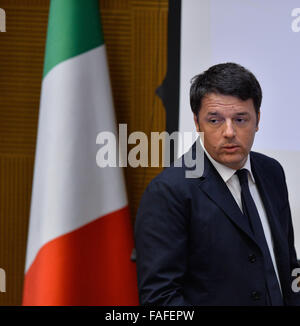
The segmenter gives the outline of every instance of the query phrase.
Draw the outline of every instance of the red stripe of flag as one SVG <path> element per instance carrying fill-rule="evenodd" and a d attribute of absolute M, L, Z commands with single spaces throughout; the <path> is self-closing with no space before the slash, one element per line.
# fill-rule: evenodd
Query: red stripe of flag
<path fill-rule="evenodd" d="M 23 305 L 138 305 L 138 296 L 135 263 L 130 260 L 132 250 L 134 246 L 132 234 L 132 226 L 130 221 L 128 207 L 126 207 L 102 217 L 69 233 L 63 235 L 51 241 L 43 246 L 38 253 L 33 263 L 25 275 Z"/>

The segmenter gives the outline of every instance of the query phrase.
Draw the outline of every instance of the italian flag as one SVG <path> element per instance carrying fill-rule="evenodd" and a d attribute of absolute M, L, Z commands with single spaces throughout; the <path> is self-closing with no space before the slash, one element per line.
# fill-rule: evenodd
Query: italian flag
<path fill-rule="evenodd" d="M 104 131 L 116 133 L 116 128 L 105 49 L 99 14 L 98 0 L 51 0 L 41 97 L 35 165 L 25 272 L 23 305 L 138 305 L 138 299 L 135 263 L 130 260 L 134 244 L 122 169 L 114 167 L 99 168 L 96 163 L 96 153 L 100 146 L 95 144 L 98 133 Z"/>

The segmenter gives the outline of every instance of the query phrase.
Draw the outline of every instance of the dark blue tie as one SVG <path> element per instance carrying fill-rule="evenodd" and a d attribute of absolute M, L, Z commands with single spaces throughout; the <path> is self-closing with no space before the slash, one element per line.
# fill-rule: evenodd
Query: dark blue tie
<path fill-rule="evenodd" d="M 240 182 L 241 188 L 241 196 L 244 215 L 248 217 L 251 228 L 253 232 L 255 238 L 259 245 L 261 249 L 263 254 L 265 271 L 267 292 L 268 292 L 270 303 L 272 305 L 283 305 L 282 295 L 280 289 L 279 285 L 270 253 L 264 233 L 259 214 L 254 201 L 251 195 L 248 182 L 248 171 L 245 169 L 241 169 L 236 172 Z"/>

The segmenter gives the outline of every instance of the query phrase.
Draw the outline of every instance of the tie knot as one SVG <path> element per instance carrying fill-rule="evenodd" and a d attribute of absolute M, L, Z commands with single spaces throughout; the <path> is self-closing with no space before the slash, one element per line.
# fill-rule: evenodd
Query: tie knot
<path fill-rule="evenodd" d="M 241 185 L 242 184 L 246 184 L 244 183 L 248 184 L 248 170 L 246 169 L 239 169 L 241 170 L 237 170 L 236 173 L 239 179 Z"/>

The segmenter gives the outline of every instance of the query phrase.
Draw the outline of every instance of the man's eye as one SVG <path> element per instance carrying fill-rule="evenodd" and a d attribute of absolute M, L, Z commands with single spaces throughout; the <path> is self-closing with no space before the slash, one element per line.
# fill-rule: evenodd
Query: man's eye
<path fill-rule="evenodd" d="M 210 119 L 209 122 L 213 124 L 216 124 L 220 121 L 217 119 Z"/>
<path fill-rule="evenodd" d="M 236 121 L 238 123 L 244 123 L 246 120 L 247 119 L 241 118 L 237 118 Z"/>

